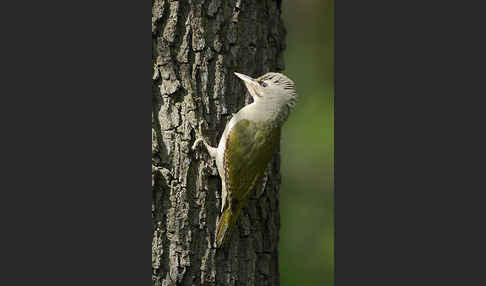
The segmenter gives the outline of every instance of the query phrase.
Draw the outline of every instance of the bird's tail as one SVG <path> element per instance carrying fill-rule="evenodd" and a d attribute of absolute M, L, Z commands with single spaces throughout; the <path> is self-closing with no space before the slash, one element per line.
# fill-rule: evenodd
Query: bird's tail
<path fill-rule="evenodd" d="M 223 212 L 219 220 L 217 225 L 215 243 L 216 241 L 216 247 L 219 248 L 228 241 L 236 225 L 237 220 L 240 214 L 241 207 L 237 206 L 236 207 L 228 206 Z"/>

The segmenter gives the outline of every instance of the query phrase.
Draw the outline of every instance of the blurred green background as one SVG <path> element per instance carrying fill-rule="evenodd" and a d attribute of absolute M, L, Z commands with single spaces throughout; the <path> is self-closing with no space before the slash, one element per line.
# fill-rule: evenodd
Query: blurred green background
<path fill-rule="evenodd" d="M 287 31 L 284 72 L 295 82 L 299 99 L 297 106 L 284 127 L 281 155 L 281 163 L 282 183 L 280 195 L 281 199 L 281 227 L 279 248 L 281 280 L 281 286 L 308 285 L 334 285 L 334 194 L 333 159 L 334 125 L 333 120 L 334 86 L 334 9 L 332 0 L 306 0 L 294 1 L 284 0 L 282 4 L 283 18 Z"/>

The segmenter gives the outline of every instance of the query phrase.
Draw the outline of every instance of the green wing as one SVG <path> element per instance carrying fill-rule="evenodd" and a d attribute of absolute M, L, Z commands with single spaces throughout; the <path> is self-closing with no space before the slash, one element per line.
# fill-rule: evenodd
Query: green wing
<path fill-rule="evenodd" d="M 224 167 L 226 182 L 226 189 L 228 192 L 230 205 L 233 205 L 233 201 L 244 202 L 248 199 L 252 190 L 260 181 L 268 164 L 276 151 L 280 141 L 280 127 L 271 128 L 268 124 L 261 122 L 257 122 L 246 120 L 241 120 L 232 128 L 229 134 L 224 155 Z"/>

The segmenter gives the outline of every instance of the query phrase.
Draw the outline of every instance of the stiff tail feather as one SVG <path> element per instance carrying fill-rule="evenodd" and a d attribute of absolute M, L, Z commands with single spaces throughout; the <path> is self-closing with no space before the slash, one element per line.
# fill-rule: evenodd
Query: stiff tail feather
<path fill-rule="evenodd" d="M 217 227 L 215 240 L 216 244 L 216 248 L 220 248 L 223 245 L 229 240 L 234 229 L 241 210 L 240 206 L 236 208 L 229 206 L 223 212 L 218 222 Z"/>

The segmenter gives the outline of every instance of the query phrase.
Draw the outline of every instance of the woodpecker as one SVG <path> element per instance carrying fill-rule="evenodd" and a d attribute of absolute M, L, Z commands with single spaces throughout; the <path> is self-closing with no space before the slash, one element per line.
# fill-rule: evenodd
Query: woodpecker
<path fill-rule="evenodd" d="M 199 127 L 199 137 L 195 141 L 192 147 L 194 151 L 201 141 L 206 148 L 211 158 L 215 159 L 219 175 L 222 181 L 222 199 L 221 214 L 217 224 L 215 238 L 216 249 L 225 244 L 229 239 L 242 209 L 246 206 L 254 188 L 261 182 L 267 166 L 278 149 L 280 142 L 282 126 L 287 119 L 291 111 L 295 107 L 297 96 L 293 81 L 281 73 L 269 72 L 255 79 L 249 76 L 237 72 L 233 73 L 242 80 L 253 99 L 252 103 L 245 106 L 236 113 L 227 124 L 217 148 L 210 146 L 204 138 Z"/>

